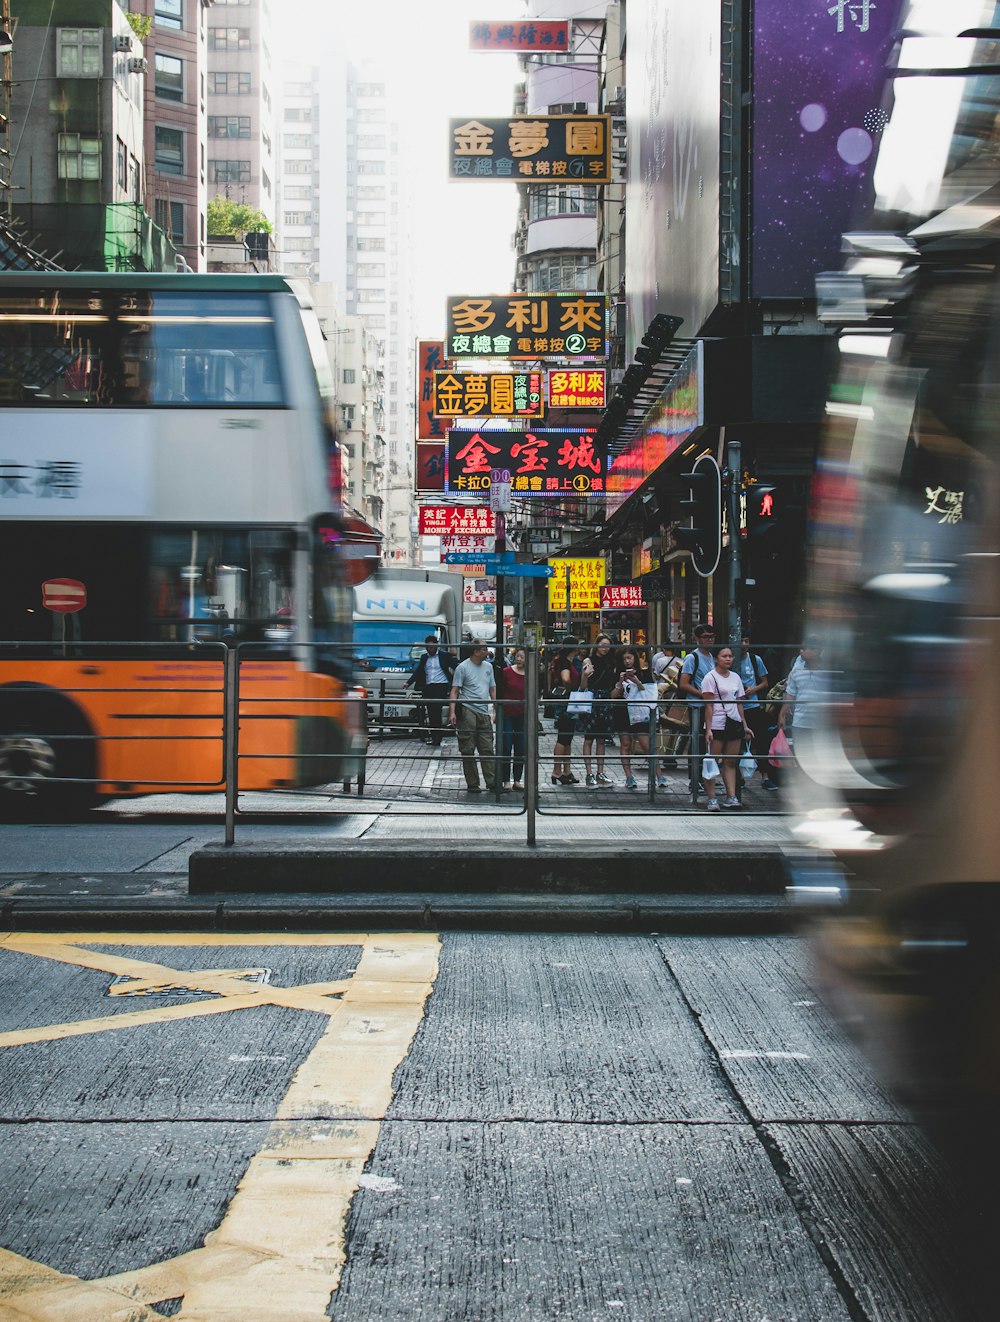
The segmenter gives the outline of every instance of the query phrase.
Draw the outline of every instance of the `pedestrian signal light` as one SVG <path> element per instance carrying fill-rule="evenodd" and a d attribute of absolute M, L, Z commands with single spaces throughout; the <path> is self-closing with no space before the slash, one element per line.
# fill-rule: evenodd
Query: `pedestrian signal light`
<path fill-rule="evenodd" d="M 680 548 L 691 552 L 693 568 L 701 577 L 709 577 L 717 568 L 721 553 L 722 528 L 721 474 L 718 464 L 711 455 L 703 455 L 696 462 L 691 471 L 679 474 L 687 489 L 687 494 L 679 503 L 679 507 L 691 520 L 687 526 L 681 525 L 674 532 L 675 542 Z"/>
<path fill-rule="evenodd" d="M 749 534 L 758 536 L 769 532 L 777 523 L 776 489 L 773 485 L 753 484 L 747 488 L 747 520 Z"/>

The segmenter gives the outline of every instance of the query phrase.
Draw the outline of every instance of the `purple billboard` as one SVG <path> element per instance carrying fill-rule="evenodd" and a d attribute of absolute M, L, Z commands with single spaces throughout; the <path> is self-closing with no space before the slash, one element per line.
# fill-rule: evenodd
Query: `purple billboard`
<path fill-rule="evenodd" d="M 902 0 L 756 0 L 754 7 L 753 216 L 752 293 L 757 298 L 813 298 L 816 273 L 839 267 L 840 234 L 863 223 L 873 200 L 872 176 L 888 105 L 884 98 L 886 66 L 898 28 Z"/>

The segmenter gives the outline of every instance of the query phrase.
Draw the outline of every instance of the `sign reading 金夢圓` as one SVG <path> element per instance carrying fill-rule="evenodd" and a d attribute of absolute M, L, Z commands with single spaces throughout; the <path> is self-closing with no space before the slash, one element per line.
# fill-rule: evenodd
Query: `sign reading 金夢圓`
<path fill-rule="evenodd" d="M 481 415 L 500 417 L 540 417 L 544 410 L 542 395 L 542 374 L 538 372 L 521 372 L 515 373 L 438 371 L 434 373 L 435 417 L 443 418 L 475 417 Z"/>
<path fill-rule="evenodd" d="M 569 53 L 569 21 L 479 21 L 471 21 L 469 46 L 471 51 L 511 51 L 521 53 Z"/>
<path fill-rule="evenodd" d="M 607 369 L 598 368 L 583 370 L 553 370 L 548 373 L 549 408 L 605 408 L 607 403 L 606 387 Z"/>
<path fill-rule="evenodd" d="M 606 444 L 597 441 L 594 431 L 543 429 L 521 432 L 483 430 L 475 431 L 449 429 L 447 450 L 447 490 L 459 493 L 490 491 L 492 469 L 505 468 L 510 470 L 511 495 L 516 496 L 542 496 L 604 494 L 607 457 Z"/>
<path fill-rule="evenodd" d="M 418 517 L 418 530 L 421 535 L 460 535 L 466 537 L 483 538 L 494 535 L 495 516 L 486 505 L 455 506 L 451 505 L 426 505 L 420 507 Z"/>
<path fill-rule="evenodd" d="M 501 179 L 548 184 L 563 179 L 599 184 L 611 183 L 610 117 L 606 115 L 526 115 L 507 119 L 449 120 L 450 178 Z"/>
<path fill-rule="evenodd" d="M 446 347 L 449 358 L 563 359 L 567 357 L 587 361 L 604 360 L 608 355 L 608 296 L 586 293 L 519 294 L 448 298 Z"/>
<path fill-rule="evenodd" d="M 604 558 L 551 558 L 548 563 L 554 570 L 554 577 L 548 580 L 548 612 L 597 611 L 601 606 L 601 593 L 606 577 L 606 564 Z M 569 588 L 567 607 L 567 583 Z"/>

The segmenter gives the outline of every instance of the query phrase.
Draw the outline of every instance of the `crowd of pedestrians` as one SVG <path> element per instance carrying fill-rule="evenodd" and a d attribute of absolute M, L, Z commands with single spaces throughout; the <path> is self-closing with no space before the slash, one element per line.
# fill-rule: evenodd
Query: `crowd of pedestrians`
<path fill-rule="evenodd" d="M 438 746 L 449 729 L 456 733 L 467 792 L 523 792 L 527 720 L 550 721 L 555 736 L 551 762 L 545 767 L 553 786 L 595 789 L 619 784 L 609 768 L 609 751 L 617 747 L 625 790 L 635 791 L 653 775 L 657 789 L 671 788 L 670 772 L 685 773 L 693 800 L 703 796 L 707 812 L 740 808 L 743 779 L 759 771 L 761 789 L 774 792 L 780 786 L 769 748 L 777 730 L 798 737 L 800 751 L 811 738 L 824 696 L 820 649 L 804 644 L 783 682 L 775 689 L 767 666 L 745 634 L 738 649 L 727 643 L 717 646 L 714 627 L 705 623 L 694 628 L 694 646 L 688 651 L 664 644 L 651 654 L 644 646 L 620 645 L 602 631 L 588 649 L 573 635 L 565 635 L 541 663 L 539 673 L 540 713 L 526 711 L 528 651 L 515 646 L 496 664 L 486 641 L 466 641 L 460 661 L 431 634 L 408 683 L 420 694 L 427 743 Z M 582 735 L 583 781 L 573 772 L 574 739 Z"/>

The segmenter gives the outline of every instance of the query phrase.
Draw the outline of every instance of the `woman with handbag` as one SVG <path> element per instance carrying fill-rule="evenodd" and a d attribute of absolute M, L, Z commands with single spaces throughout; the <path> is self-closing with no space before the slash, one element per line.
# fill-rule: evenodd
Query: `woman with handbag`
<path fill-rule="evenodd" d="M 614 710 L 608 701 L 616 682 L 616 665 L 610 636 L 602 632 L 597 638 L 589 656 L 584 659 L 581 672 L 581 685 L 592 694 L 591 712 L 581 720 L 584 735 L 583 756 L 586 772 L 586 786 L 590 788 L 614 784 L 613 780 L 604 770 L 606 747 L 605 740 L 614 735 Z M 595 739 L 597 744 L 596 755 L 596 778 L 592 771 L 592 752 Z"/>
<path fill-rule="evenodd" d="M 733 672 L 735 656 L 732 646 L 722 645 L 715 651 L 715 665 L 705 676 L 701 690 L 705 703 L 706 759 L 703 768 L 703 780 L 708 797 L 706 811 L 720 811 L 715 791 L 715 775 L 710 775 L 710 762 L 715 762 L 720 769 L 726 795 L 721 806 L 729 809 L 740 808 L 741 804 L 736 794 L 737 762 L 744 740 L 752 740 L 753 733 L 748 723 L 741 700 L 745 694 L 745 687 L 738 673 Z"/>
<path fill-rule="evenodd" d="M 632 773 L 631 759 L 633 753 L 649 757 L 650 708 L 655 709 L 657 702 L 656 685 L 645 652 L 630 646 L 620 650 L 617 666 L 618 681 L 611 692 L 611 697 L 618 700 L 615 704 L 615 724 L 620 733 L 620 757 L 626 778 L 625 785 L 627 789 L 638 790 L 638 784 Z"/>
<path fill-rule="evenodd" d="M 556 740 L 554 747 L 554 758 L 551 776 L 552 784 L 572 785 L 581 783 L 572 773 L 570 757 L 573 736 L 577 728 L 577 718 L 568 714 L 567 705 L 571 692 L 580 689 L 581 679 L 581 669 L 579 657 L 579 642 L 575 637 L 568 635 L 563 638 L 559 649 L 551 662 L 549 670 L 549 696 L 555 715 Z"/>

